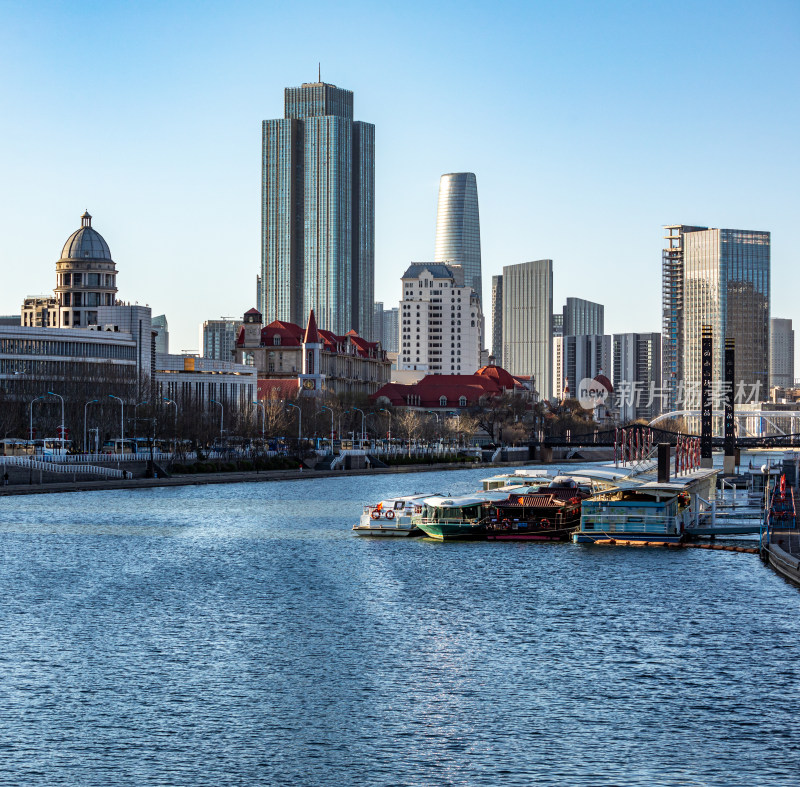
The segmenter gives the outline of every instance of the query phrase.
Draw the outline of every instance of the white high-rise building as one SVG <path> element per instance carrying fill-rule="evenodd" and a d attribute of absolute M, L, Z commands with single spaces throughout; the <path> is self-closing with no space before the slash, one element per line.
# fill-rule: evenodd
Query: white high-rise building
<path fill-rule="evenodd" d="M 503 308 L 502 319 L 503 353 L 502 366 L 513 375 L 533 375 L 536 390 L 542 399 L 549 399 L 552 394 L 553 308 L 553 273 L 552 260 L 544 259 L 503 267 Z"/>
<path fill-rule="evenodd" d="M 461 266 L 432 263 L 412 263 L 402 277 L 402 298 L 400 304 L 400 350 L 397 369 L 423 371 L 435 374 L 473 374 L 480 366 L 482 312 L 479 299 L 473 288 L 465 285 Z"/>

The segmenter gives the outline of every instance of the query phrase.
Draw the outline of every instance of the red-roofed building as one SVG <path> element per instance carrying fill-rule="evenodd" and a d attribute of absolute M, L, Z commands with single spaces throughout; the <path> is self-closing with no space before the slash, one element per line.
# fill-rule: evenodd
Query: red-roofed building
<path fill-rule="evenodd" d="M 353 331 L 341 336 L 317 326 L 315 315 L 311 312 L 305 329 L 293 323 L 276 320 L 263 327 L 261 314 L 254 308 L 244 315 L 244 324 L 238 334 L 235 355 L 237 362 L 255 366 L 258 373 L 260 398 L 262 381 L 280 381 L 293 385 L 295 392 L 320 393 L 325 392 L 336 395 L 371 395 L 390 380 L 391 364 L 379 342 L 369 342 Z M 279 389 L 288 392 L 288 385 Z M 268 386 L 264 390 L 279 390 Z"/>
<path fill-rule="evenodd" d="M 456 410 L 478 405 L 482 397 L 497 397 L 507 393 L 512 393 L 532 400 L 532 394 L 529 388 L 519 383 L 503 367 L 485 366 L 472 375 L 428 375 L 418 382 L 410 385 L 389 382 L 369 398 L 373 401 L 382 404 L 389 404 L 394 407 L 427 410 Z"/>

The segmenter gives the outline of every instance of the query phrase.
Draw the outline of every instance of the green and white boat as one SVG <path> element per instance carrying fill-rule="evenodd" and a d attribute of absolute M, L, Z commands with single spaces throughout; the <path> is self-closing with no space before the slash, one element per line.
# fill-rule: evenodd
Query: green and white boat
<path fill-rule="evenodd" d="M 493 503 L 507 499 L 509 492 L 507 488 L 486 492 L 476 492 L 469 495 L 455 497 L 433 496 L 425 499 L 422 514 L 413 517 L 412 521 L 426 536 L 438 540 L 473 539 L 482 539 L 486 537 L 491 519 Z M 529 487 L 514 487 L 515 493 L 523 494 L 538 491 L 539 485 Z"/>

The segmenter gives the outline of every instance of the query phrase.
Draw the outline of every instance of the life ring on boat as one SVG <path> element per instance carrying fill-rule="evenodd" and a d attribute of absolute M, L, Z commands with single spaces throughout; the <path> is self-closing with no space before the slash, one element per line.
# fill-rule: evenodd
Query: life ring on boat
<path fill-rule="evenodd" d="M 510 526 L 510 521 L 506 518 L 505 517 L 502 521 L 501 525 L 503 530 L 508 530 Z"/>
<path fill-rule="evenodd" d="M 539 524 L 541 528 L 546 529 L 550 527 L 550 523 L 548 519 L 544 519 L 540 520 Z"/>
<path fill-rule="evenodd" d="M 377 509 L 373 509 L 370 515 L 373 520 L 379 520 L 381 516 L 381 511 Z"/>
<path fill-rule="evenodd" d="M 386 511 L 385 516 L 386 519 L 394 519 L 395 515 L 393 510 L 390 509 Z"/>

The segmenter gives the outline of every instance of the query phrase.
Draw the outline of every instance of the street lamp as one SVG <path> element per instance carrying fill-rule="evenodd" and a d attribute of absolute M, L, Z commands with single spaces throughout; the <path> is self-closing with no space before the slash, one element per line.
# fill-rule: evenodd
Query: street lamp
<path fill-rule="evenodd" d="M 220 426 L 220 440 L 221 442 L 223 437 L 224 413 L 224 409 L 223 404 L 213 399 L 209 402 L 219 405 L 221 407 Z"/>
<path fill-rule="evenodd" d="M 46 394 L 56 396 L 61 400 L 61 424 L 60 428 L 61 448 L 64 449 L 64 453 L 67 453 L 64 444 L 65 431 L 64 416 L 64 400 L 63 396 L 53 392 L 48 391 Z"/>
<path fill-rule="evenodd" d="M 123 399 L 117 396 L 109 394 L 109 398 L 113 398 L 119 401 L 121 405 L 121 422 L 120 426 L 121 430 L 120 447 L 120 451 L 124 456 L 124 403 Z"/>
<path fill-rule="evenodd" d="M 29 441 L 33 444 L 33 429 L 32 412 L 32 408 L 35 401 L 41 400 L 45 398 L 44 396 L 40 396 L 33 399 L 30 403 L 30 418 Z"/>
<path fill-rule="evenodd" d="M 173 454 L 175 453 L 177 440 L 177 429 L 178 407 L 177 403 L 173 400 L 169 399 L 163 396 L 162 399 L 167 405 L 175 405 L 174 429 L 173 450 Z"/>
<path fill-rule="evenodd" d="M 265 440 L 265 422 L 266 414 L 264 402 L 254 401 L 251 403 L 261 408 L 262 412 L 262 444 Z"/>
<path fill-rule="evenodd" d="M 85 403 L 84 410 L 84 431 L 83 435 L 84 453 L 89 453 L 88 448 L 87 418 L 87 409 L 89 404 L 96 403 L 100 400 L 95 399 L 89 401 Z"/>
<path fill-rule="evenodd" d="M 148 400 L 144 400 L 146 401 L 139 402 L 134 405 L 134 446 L 137 436 L 138 411 L 138 406 L 148 404 Z"/>
<path fill-rule="evenodd" d="M 379 412 L 385 412 L 387 413 L 389 417 L 389 421 L 388 440 L 391 441 L 391 433 L 392 415 L 391 411 L 385 408 L 380 408 Z"/>
<path fill-rule="evenodd" d="M 362 431 L 361 429 L 362 435 L 361 434 L 362 448 L 365 440 L 365 421 L 366 415 L 365 417 L 364 411 L 356 407 L 352 407 L 353 410 L 361 413 L 362 417 Z"/>
<path fill-rule="evenodd" d="M 296 405 L 290 403 L 286 403 L 287 407 L 292 407 L 298 410 L 298 448 L 300 442 L 302 439 L 302 411 L 300 407 Z M 286 412 L 289 412 L 288 408 Z"/>
<path fill-rule="evenodd" d="M 331 415 L 331 453 L 333 453 L 334 435 L 334 411 L 330 408 L 326 406 L 322 406 L 320 410 L 328 410 Z"/>

